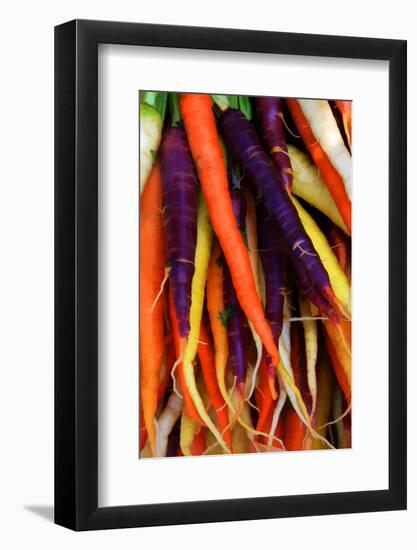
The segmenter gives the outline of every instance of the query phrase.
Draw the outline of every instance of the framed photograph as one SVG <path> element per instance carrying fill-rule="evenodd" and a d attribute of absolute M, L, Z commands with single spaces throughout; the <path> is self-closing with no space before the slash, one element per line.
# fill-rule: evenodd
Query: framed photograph
<path fill-rule="evenodd" d="M 395 40 L 76 20 L 55 28 L 55 523 L 76 530 L 85 530 L 394 510 L 406 509 L 406 41 Z"/>

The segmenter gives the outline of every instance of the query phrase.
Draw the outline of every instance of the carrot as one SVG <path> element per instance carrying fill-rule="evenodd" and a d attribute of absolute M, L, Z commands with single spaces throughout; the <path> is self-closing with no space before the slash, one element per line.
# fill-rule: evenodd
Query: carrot
<path fill-rule="evenodd" d="M 288 408 L 285 414 L 284 419 L 284 426 L 285 426 L 283 439 L 286 451 L 298 451 L 303 450 L 303 445 L 305 437 L 305 427 L 300 420 L 298 416 L 292 408 Z"/>
<path fill-rule="evenodd" d="M 194 262 L 195 266 L 191 289 L 190 328 L 183 354 L 183 359 L 185 382 L 198 414 L 205 424 L 213 434 L 220 445 L 226 453 L 230 452 L 217 428 L 211 419 L 206 410 L 197 387 L 195 375 L 194 362 L 197 353 L 203 309 L 208 267 L 211 252 L 213 236 L 213 231 L 209 219 L 207 207 L 202 195 L 200 192 L 198 203 L 197 228 L 197 239 Z"/>
<path fill-rule="evenodd" d="M 286 283 L 286 270 L 284 253 L 279 242 L 279 233 L 270 214 L 261 201 L 258 202 L 258 230 L 259 236 L 260 256 L 263 268 L 265 288 L 265 314 L 267 319 L 270 324 L 275 341 L 278 342 L 282 331 L 283 323 L 284 297 L 288 291 Z"/>
<path fill-rule="evenodd" d="M 156 441 L 156 452 L 155 456 L 161 457 L 166 455 L 168 443 L 168 437 L 181 413 L 183 404 L 183 400 L 173 393 L 170 396 L 166 405 L 158 420 L 158 429 Z"/>
<path fill-rule="evenodd" d="M 195 271 L 192 279 L 191 292 L 190 328 L 184 353 L 184 364 L 194 361 L 197 351 L 200 332 L 200 327 L 203 313 L 203 309 L 205 294 L 205 286 L 207 278 L 208 266 L 211 254 L 213 239 L 213 231 L 210 222 L 207 207 L 203 197 L 199 192 L 198 203 L 197 228 L 197 240 L 195 252 Z"/>
<path fill-rule="evenodd" d="M 273 419 L 275 410 L 271 407 L 265 420 L 265 431 L 266 429 L 265 437 L 261 437 L 256 440 L 256 447 L 258 451 L 261 450 L 265 452 L 275 451 L 280 450 L 280 451 L 285 450 L 283 439 L 284 434 L 283 427 L 283 415 L 280 413 L 279 418 L 277 425 L 275 427 L 274 418 Z"/>
<path fill-rule="evenodd" d="M 350 299 L 350 286 L 347 278 L 326 238 L 310 214 L 304 209 L 296 198 L 292 196 L 292 201 L 296 208 L 302 223 L 314 246 L 321 261 L 328 274 L 332 289 L 339 303 L 332 304 L 338 306 L 340 303 L 343 313 L 350 314 L 351 310 Z"/>
<path fill-rule="evenodd" d="M 167 101 L 167 94 L 162 92 L 145 92 L 141 94 L 140 111 L 140 193 L 142 193 L 146 183 L 151 173 L 157 154 L 158 149 L 160 142 Z"/>
<path fill-rule="evenodd" d="M 345 233 L 349 233 L 345 225 L 338 209 L 327 186 L 323 181 L 317 168 L 308 155 L 289 143 L 288 148 L 288 153 L 291 161 L 293 172 L 293 176 L 292 193 L 301 198 L 320 211 L 324 214 Z"/>
<path fill-rule="evenodd" d="M 295 379 L 292 367 L 291 354 L 291 332 L 290 313 L 290 309 L 288 296 L 285 296 L 283 302 L 283 312 L 285 315 L 285 319 L 283 319 L 282 330 L 279 339 L 279 348 L 282 367 L 288 374 L 296 387 L 300 388 L 299 382 Z M 287 393 L 284 386 L 281 384 L 278 401 L 273 412 L 269 433 L 268 446 L 272 446 L 272 438 L 276 431 L 281 415 L 283 409 L 287 399 Z M 302 396 L 304 403 L 305 401 L 304 396 Z M 300 422 L 304 425 L 301 419 Z"/>
<path fill-rule="evenodd" d="M 289 159 L 283 120 L 283 110 L 282 99 L 275 97 L 256 97 L 255 102 L 258 117 L 257 118 L 258 124 L 264 145 L 268 153 L 271 157 L 279 172 L 284 186 L 288 192 L 291 190 L 293 175 L 290 158 Z"/>
<path fill-rule="evenodd" d="M 334 295 L 328 275 L 312 243 L 301 222 L 296 209 L 284 187 L 274 164 L 263 149 L 254 127 L 239 110 L 229 108 L 222 112 L 219 118 L 219 129 L 234 158 L 239 162 L 248 178 L 256 187 L 261 199 L 273 218 L 285 247 L 286 251 L 307 271 L 324 298 L 330 301 L 334 300 Z"/>
<path fill-rule="evenodd" d="M 232 373 L 236 380 L 236 387 L 242 399 L 245 387 L 247 367 L 247 346 L 245 345 L 247 340 L 247 325 L 233 285 L 229 269 L 225 265 L 224 272 L 223 290 L 225 309 L 226 314 L 224 315 L 223 320 L 226 325 L 228 337 L 229 358 L 228 363 Z M 238 227 L 242 234 L 245 232 L 245 226 L 246 204 L 243 196 L 239 189 L 234 189 L 230 191 L 234 214 L 236 218 Z"/>
<path fill-rule="evenodd" d="M 254 429 L 248 401 L 242 401 L 241 397 L 238 394 L 238 392 L 233 392 L 230 397 L 232 411 L 239 411 L 237 418 L 238 423 L 245 429 L 250 442 L 257 449 L 256 436 L 264 436 L 268 434 L 258 432 L 256 429 Z"/>
<path fill-rule="evenodd" d="M 257 225 L 256 206 L 254 198 L 245 185 L 243 193 L 246 203 L 246 233 L 249 255 L 250 262 L 257 292 L 259 297 L 261 297 L 259 274 L 260 261 L 258 247 Z M 262 342 L 253 325 L 250 321 L 249 325 L 255 345 L 256 351 L 256 360 L 252 376 L 252 381 L 248 395 L 248 400 L 252 395 L 256 381 L 256 377 L 262 358 Z"/>
<path fill-rule="evenodd" d="M 329 189 L 347 228 L 351 233 L 351 205 L 347 188 L 346 187 L 347 180 L 343 178 L 339 171 L 341 167 L 332 163 L 321 144 L 320 139 L 325 132 L 323 127 L 315 128 L 316 134 L 313 132 L 312 123 L 312 118 L 308 118 L 304 110 L 307 105 L 305 100 L 286 99 L 286 103 L 299 132 L 313 159 L 320 171 L 323 179 Z M 311 117 L 311 108 L 308 112 Z M 343 169 L 344 173 L 348 170 Z"/>
<path fill-rule="evenodd" d="M 312 399 L 312 404 L 311 415 L 314 415 L 316 407 L 317 395 L 317 381 L 316 370 L 318 350 L 318 331 L 317 322 L 313 318 L 313 313 L 311 303 L 300 296 L 299 303 L 300 315 L 303 320 L 302 322 L 304 331 L 304 335 L 306 355 L 306 359 L 307 377 L 308 385 Z"/>
<path fill-rule="evenodd" d="M 224 310 L 223 287 L 223 266 L 221 260 L 221 252 L 217 242 L 213 248 L 208 268 L 207 284 L 206 288 L 207 308 L 209 315 L 214 344 L 216 376 L 220 391 L 224 400 L 228 402 L 228 395 L 225 380 L 225 374 L 228 357 L 228 340 L 226 327 L 222 322 L 220 316 Z"/>
<path fill-rule="evenodd" d="M 339 323 L 339 316 L 335 309 L 321 294 L 316 287 L 308 272 L 304 269 L 302 265 L 298 263 L 290 256 L 288 258 L 298 290 L 303 296 L 309 300 L 316 306 L 323 316 L 327 316 L 335 322 Z"/>
<path fill-rule="evenodd" d="M 192 451 L 193 442 L 200 428 L 199 423 L 194 420 L 183 410 L 181 416 L 180 439 L 180 447 L 182 452 L 184 456 L 190 456 L 193 454 Z"/>
<path fill-rule="evenodd" d="M 175 346 L 175 350 L 177 361 L 180 361 L 177 368 L 180 385 L 186 411 L 188 416 L 198 423 L 202 424 L 203 423 L 195 406 L 186 383 L 182 358 L 184 345 L 184 341 L 180 338 L 174 303 L 172 288 L 170 284 L 169 293 L 169 299 L 172 329 Z"/>
<path fill-rule="evenodd" d="M 259 374 L 260 382 L 258 387 L 259 405 L 258 403 L 259 411 L 259 415 L 256 427 L 257 431 L 263 432 L 267 432 L 268 428 L 266 427 L 269 425 L 267 421 L 269 413 L 271 409 L 273 402 L 271 394 L 268 390 L 268 386 L 267 379 L 268 369 L 267 362 L 265 354 L 263 354 L 259 370 Z"/>
<path fill-rule="evenodd" d="M 247 433 L 243 427 L 238 423 L 233 427 L 232 435 L 233 437 L 233 449 L 235 454 L 248 453 L 249 451 L 249 441 Z"/>
<path fill-rule="evenodd" d="M 229 267 L 240 305 L 248 319 L 252 322 L 271 358 L 274 365 L 278 364 L 279 356 L 277 347 L 274 342 L 272 332 L 265 318 L 262 306 L 257 292 L 247 249 L 241 234 L 237 226 L 228 189 L 228 178 L 212 110 L 212 99 L 206 94 L 182 94 L 180 98 L 180 107 L 191 151 L 196 164 L 202 188 L 209 211 L 211 221 Z M 276 398 L 275 389 L 271 383 L 271 391 Z"/>
<path fill-rule="evenodd" d="M 206 439 L 207 433 L 207 428 L 202 426 L 194 437 L 191 448 L 191 455 L 196 456 L 202 455 L 206 451 L 207 447 Z"/>
<path fill-rule="evenodd" d="M 198 191 L 198 180 L 183 128 L 179 126 L 171 126 L 164 129 L 160 151 L 163 198 L 163 216 L 166 241 L 167 263 L 179 331 L 181 338 L 187 337 L 190 329 L 189 319 L 191 302 L 191 284 L 194 271 L 194 261 L 196 242 L 196 234 Z"/>
<path fill-rule="evenodd" d="M 323 437 L 325 437 L 330 416 L 332 409 L 332 405 L 334 386 L 335 383 L 333 371 L 326 353 L 321 353 L 319 360 L 318 379 L 318 398 L 316 416 L 316 428 L 319 434 Z M 312 443 L 312 449 L 326 449 L 327 447 L 319 440 L 314 440 Z"/>
<path fill-rule="evenodd" d="M 276 445 L 277 441 L 274 438 L 278 428 L 279 423 L 282 417 L 282 412 L 287 399 L 287 394 L 284 388 L 281 387 L 278 398 L 277 403 L 273 411 L 271 409 L 270 413 L 272 413 L 270 423 L 270 425 L 267 442 L 268 447 Z M 281 448 L 285 448 L 283 443 L 279 445 Z M 303 424 L 300 419 L 301 424 Z"/>
<path fill-rule="evenodd" d="M 324 321 L 324 329 L 327 349 L 338 381 L 342 389 L 348 403 L 350 403 L 351 395 L 351 323 L 342 321 L 339 325 L 335 325 L 332 321 Z"/>
<path fill-rule="evenodd" d="M 169 385 L 171 377 L 171 373 L 173 366 L 175 362 L 175 348 L 174 344 L 171 340 L 170 342 L 166 343 L 166 350 L 164 359 L 163 364 L 164 371 L 162 374 L 162 368 L 160 374 L 164 375 L 160 376 L 160 380 L 158 388 L 158 402 L 161 401 Z"/>
<path fill-rule="evenodd" d="M 139 450 L 142 451 L 147 441 L 147 433 L 145 425 L 144 426 L 143 415 L 142 404 L 140 403 L 139 424 Z"/>
<path fill-rule="evenodd" d="M 348 101 L 336 100 L 336 104 L 342 116 L 343 124 L 346 135 L 350 149 L 352 146 L 352 101 Z"/>
<path fill-rule="evenodd" d="M 310 127 L 330 161 L 342 178 L 349 198 L 351 197 L 351 182 L 352 178 L 351 159 L 351 155 L 346 147 L 334 116 L 330 106 L 329 101 L 325 100 L 300 99 L 298 100 L 304 114 L 308 120 Z"/>
<path fill-rule="evenodd" d="M 222 395 L 217 382 L 215 364 L 211 346 L 211 342 L 205 322 L 203 319 L 200 329 L 200 341 L 198 347 L 198 357 L 201 365 L 203 378 L 207 389 L 208 395 L 213 406 L 218 420 L 222 435 L 227 445 L 231 448 L 231 433 L 229 427 L 229 420 L 228 409 L 225 405 L 225 401 Z"/>
<path fill-rule="evenodd" d="M 180 448 L 184 456 L 189 456 L 193 455 L 193 445 L 196 437 L 202 429 L 206 435 L 207 433 L 207 428 L 201 425 L 187 415 L 186 411 L 183 410 L 180 423 Z M 204 381 L 200 370 L 196 377 L 196 386 L 207 411 L 209 404 L 209 397 L 206 389 L 204 385 Z"/>
<path fill-rule="evenodd" d="M 339 385 L 336 385 L 333 398 L 333 417 L 335 420 L 335 424 L 337 433 L 338 443 L 337 448 L 351 448 L 350 429 L 350 413 L 346 415 L 346 408 L 341 389 Z"/>
<path fill-rule="evenodd" d="M 263 149 L 253 126 L 240 110 L 227 108 L 221 112 L 218 123 L 221 133 L 235 160 L 241 165 L 248 177 L 262 195 L 262 199 L 268 209 L 273 215 L 278 226 L 286 240 L 286 244 L 298 261 L 303 263 L 314 277 L 325 298 L 334 296 L 327 273 L 319 260 L 310 240 L 303 228 L 296 212 L 280 180 L 279 174 L 271 160 Z M 239 271 L 233 280 L 242 308 L 247 316 L 253 323 L 271 359 L 271 364 L 277 367 L 279 380 L 284 386 L 294 408 L 310 430 L 312 430 L 309 416 L 301 395 L 289 374 L 279 361 L 279 354 L 271 328 L 266 320 L 254 283 L 252 274 L 248 268 L 247 252 L 244 263 L 238 263 Z M 236 247 L 230 248 L 233 241 L 226 237 L 222 246 L 229 264 L 237 265 Z M 275 377 L 269 376 L 270 391 L 276 399 Z M 224 221 L 228 216 L 222 216 L 220 230 L 224 232 Z M 260 310 L 258 316 L 250 317 L 258 306 Z M 229 247 L 230 259 L 226 253 L 225 247 Z M 204 190 L 203 177 L 200 170 L 200 178 Z M 219 208 L 215 207 L 213 213 L 218 215 Z M 217 202 L 218 194 L 210 199 Z M 210 171 L 207 183 L 211 183 Z M 209 190 L 213 191 L 213 186 L 209 186 Z M 197 115 L 190 109 L 190 114 Z M 213 221 L 214 229 L 216 225 Z"/>
<path fill-rule="evenodd" d="M 179 442 L 180 444 L 180 418 L 178 418 L 175 423 L 168 437 L 167 448 L 166 453 L 166 457 L 174 457 L 178 456 L 178 452 L 180 449 Z"/>
<path fill-rule="evenodd" d="M 346 238 L 337 226 L 331 225 L 327 232 L 328 241 L 334 253 L 338 260 L 340 266 L 343 271 L 346 272 L 348 257 Z"/>
<path fill-rule="evenodd" d="M 149 441 L 148 441 L 143 448 L 140 453 L 140 458 L 152 458 L 154 455 L 152 453 Z"/>
<path fill-rule="evenodd" d="M 164 300 L 159 300 L 154 304 L 155 299 L 161 287 L 165 271 L 165 257 L 163 224 L 161 211 L 162 207 L 162 190 L 159 164 L 155 164 L 141 197 L 140 204 L 140 391 L 144 422 L 149 439 L 152 454 L 156 454 L 154 417 L 157 408 L 159 375 L 164 353 Z"/>
<path fill-rule="evenodd" d="M 310 404 L 312 398 L 308 394 L 307 381 L 305 376 L 306 368 L 306 356 L 303 338 L 301 324 L 296 322 L 291 324 L 291 363 L 294 376 L 295 382 L 300 389 L 303 396 L 304 401 Z M 306 430 L 304 425 L 291 409 L 287 409 L 284 422 L 285 427 L 284 434 L 284 444 L 286 449 L 292 451 L 304 449 L 304 440 L 306 436 Z"/>

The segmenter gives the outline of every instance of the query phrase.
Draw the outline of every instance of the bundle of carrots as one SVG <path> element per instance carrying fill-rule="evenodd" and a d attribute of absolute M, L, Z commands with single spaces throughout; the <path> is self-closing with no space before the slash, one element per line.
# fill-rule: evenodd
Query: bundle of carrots
<path fill-rule="evenodd" d="M 140 211 L 140 457 L 177 456 L 343 448 L 351 446 L 351 310 L 350 287 L 351 259 L 351 102 L 337 101 L 147 92 L 141 95 L 140 122 L 141 193 Z"/>

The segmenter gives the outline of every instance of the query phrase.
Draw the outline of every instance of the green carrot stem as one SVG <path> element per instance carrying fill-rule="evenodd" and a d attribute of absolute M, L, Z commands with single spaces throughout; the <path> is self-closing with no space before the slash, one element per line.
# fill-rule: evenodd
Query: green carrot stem
<path fill-rule="evenodd" d="M 169 93 L 168 98 L 170 114 L 171 114 L 171 125 L 173 126 L 177 126 L 181 120 L 180 108 L 179 107 L 178 94 L 174 93 Z"/>
<path fill-rule="evenodd" d="M 248 120 L 252 120 L 253 116 L 252 115 L 252 107 L 250 98 L 247 96 L 238 96 L 238 107 L 243 114 L 245 115 Z"/>
<path fill-rule="evenodd" d="M 235 97 L 236 96 L 218 95 L 213 95 L 211 96 L 215 104 L 223 111 L 229 108 L 231 108 L 231 98 Z M 234 100 L 232 98 L 232 104 Z"/>
<path fill-rule="evenodd" d="M 165 92 L 145 91 L 140 93 L 140 99 L 141 103 L 145 103 L 153 107 L 159 114 L 162 120 L 164 120 L 165 116 L 167 102 L 167 98 L 168 94 Z"/>

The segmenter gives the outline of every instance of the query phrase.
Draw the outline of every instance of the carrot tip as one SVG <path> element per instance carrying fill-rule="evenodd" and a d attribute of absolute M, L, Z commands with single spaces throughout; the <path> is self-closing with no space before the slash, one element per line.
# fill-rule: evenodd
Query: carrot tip
<path fill-rule="evenodd" d="M 340 302 L 335 295 L 331 287 L 327 286 L 323 288 L 323 293 L 326 298 L 330 304 L 335 310 L 334 312 L 329 312 L 329 316 L 334 323 L 339 324 L 341 315 L 344 318 L 350 318 L 346 312 Z"/>
<path fill-rule="evenodd" d="M 268 378 L 268 382 L 271 394 L 273 400 L 275 400 L 279 397 L 278 396 L 275 386 L 275 371 L 272 377 L 269 373 Z"/>

